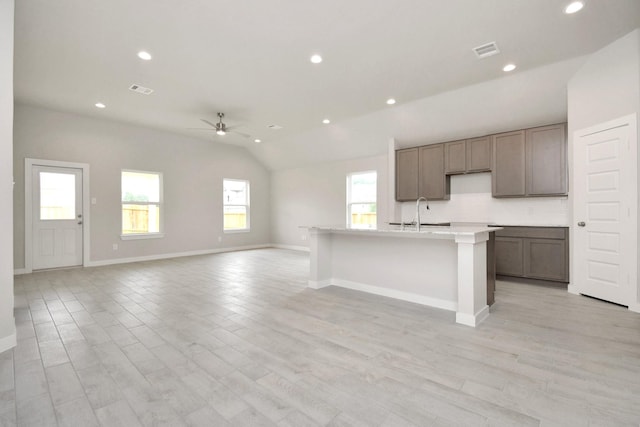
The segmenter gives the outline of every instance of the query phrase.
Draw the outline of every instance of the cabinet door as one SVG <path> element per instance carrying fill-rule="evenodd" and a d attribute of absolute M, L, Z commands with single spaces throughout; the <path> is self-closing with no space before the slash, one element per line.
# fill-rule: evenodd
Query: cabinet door
<path fill-rule="evenodd" d="M 444 144 L 445 154 L 445 174 L 461 174 L 466 172 L 466 144 L 464 139 L 460 141 L 449 142 Z"/>
<path fill-rule="evenodd" d="M 522 277 L 524 273 L 524 263 L 523 242 L 523 238 L 503 237 L 496 236 L 495 241 L 495 252 L 496 274 L 501 275 L 519 276 Z"/>
<path fill-rule="evenodd" d="M 527 186 L 527 194 L 532 196 L 543 195 L 562 195 L 567 194 L 567 154 L 566 131 L 564 123 L 530 129 L 526 130 Z"/>
<path fill-rule="evenodd" d="M 445 176 L 444 167 L 444 144 L 437 144 L 433 145 L 425 146 L 419 148 L 419 180 L 418 193 L 420 197 L 425 197 L 429 200 L 441 200 L 449 198 L 448 177 Z"/>
<path fill-rule="evenodd" d="M 418 197 L 418 167 L 419 163 L 418 154 L 418 148 L 412 148 L 396 151 L 396 200 L 401 201 L 416 200 Z"/>
<path fill-rule="evenodd" d="M 486 136 L 484 137 L 470 139 L 466 141 L 466 172 L 474 172 L 491 171 L 491 137 Z"/>
<path fill-rule="evenodd" d="M 492 193 L 494 197 L 510 197 L 525 196 L 526 192 L 525 183 L 525 131 L 515 131 L 492 136 L 493 163 L 492 174 Z"/>
<path fill-rule="evenodd" d="M 566 240 L 542 239 L 524 239 L 524 257 L 525 263 L 524 268 L 525 277 L 530 278 L 542 279 L 560 281 L 568 281 L 568 268 L 566 244 Z"/>

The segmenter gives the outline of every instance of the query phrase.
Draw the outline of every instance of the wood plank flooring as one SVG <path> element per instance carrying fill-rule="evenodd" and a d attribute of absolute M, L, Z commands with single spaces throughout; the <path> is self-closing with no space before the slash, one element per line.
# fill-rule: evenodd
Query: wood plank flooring
<path fill-rule="evenodd" d="M 489 319 L 476 329 L 454 324 L 455 313 L 338 288 L 307 289 L 309 254 L 277 249 L 266 249 L 96 268 L 50 271 L 15 277 L 17 348 L 0 354 L 0 426 L 431 426 L 638 426 L 640 422 L 640 316 L 620 307 L 584 297 L 570 295 L 565 290 L 498 281 L 495 302 Z"/>

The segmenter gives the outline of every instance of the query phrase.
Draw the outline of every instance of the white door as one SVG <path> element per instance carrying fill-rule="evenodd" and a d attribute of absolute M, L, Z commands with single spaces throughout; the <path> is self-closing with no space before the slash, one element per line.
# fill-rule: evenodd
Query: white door
<path fill-rule="evenodd" d="M 33 165 L 32 170 L 32 215 L 33 237 L 32 252 L 33 256 L 32 263 L 33 269 L 42 269 L 75 266 L 82 265 L 83 248 L 82 175 L 82 169 L 42 166 Z"/>
<path fill-rule="evenodd" d="M 574 133 L 574 222 L 573 226 L 574 258 L 574 286 L 579 293 L 627 306 L 632 302 L 632 292 L 635 288 L 636 248 L 636 214 L 637 186 L 635 164 L 637 131 L 634 118 L 625 118 L 580 131 Z"/>

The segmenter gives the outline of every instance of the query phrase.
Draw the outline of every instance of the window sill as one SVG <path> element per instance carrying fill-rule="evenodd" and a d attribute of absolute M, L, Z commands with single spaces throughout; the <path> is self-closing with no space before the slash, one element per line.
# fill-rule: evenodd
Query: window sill
<path fill-rule="evenodd" d="M 121 234 L 120 236 L 121 240 L 136 240 L 149 239 L 164 238 L 164 233 L 147 233 L 143 234 Z"/>
<path fill-rule="evenodd" d="M 231 229 L 229 230 L 223 230 L 223 233 L 227 233 L 231 234 L 238 233 L 247 233 L 251 231 L 250 229 Z"/>

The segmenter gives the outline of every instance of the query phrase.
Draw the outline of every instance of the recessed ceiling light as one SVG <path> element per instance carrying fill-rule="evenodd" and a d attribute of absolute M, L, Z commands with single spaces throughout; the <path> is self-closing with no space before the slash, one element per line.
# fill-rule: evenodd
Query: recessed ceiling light
<path fill-rule="evenodd" d="M 145 51 L 139 51 L 137 55 L 140 59 L 145 60 L 147 61 L 152 59 L 152 58 L 151 54 Z"/>
<path fill-rule="evenodd" d="M 330 120 L 329 119 L 325 119 L 321 122 L 325 124 L 330 124 Z"/>
<path fill-rule="evenodd" d="M 261 139 L 255 139 L 254 142 L 257 143 L 261 143 L 262 142 Z"/>
<path fill-rule="evenodd" d="M 315 64 L 317 64 L 321 63 L 323 59 L 320 55 L 316 54 L 315 54 L 311 56 L 310 61 Z"/>
<path fill-rule="evenodd" d="M 396 100 L 392 98 L 388 98 L 390 99 L 387 99 L 386 104 L 391 105 L 395 104 L 396 102 Z"/>
<path fill-rule="evenodd" d="M 566 7 L 564 11 L 566 14 L 571 14 L 575 13 L 579 11 L 584 7 L 584 3 L 581 1 L 575 1 L 566 6 Z"/>
<path fill-rule="evenodd" d="M 508 72 L 512 71 L 516 69 L 516 65 L 512 64 L 507 64 L 507 65 L 503 67 L 503 71 Z"/>
<path fill-rule="evenodd" d="M 99 102 L 95 104 L 95 107 L 102 109 L 106 108 L 106 105 L 103 103 Z"/>

